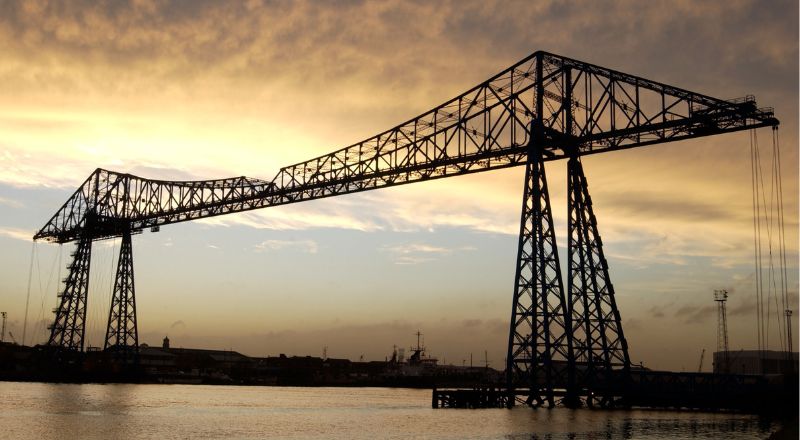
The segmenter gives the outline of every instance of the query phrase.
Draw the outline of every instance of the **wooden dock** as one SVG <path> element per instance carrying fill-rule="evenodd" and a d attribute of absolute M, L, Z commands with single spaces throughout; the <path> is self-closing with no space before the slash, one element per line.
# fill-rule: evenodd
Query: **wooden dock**
<path fill-rule="evenodd" d="M 773 414 L 791 413 L 796 414 L 798 410 L 798 380 L 796 375 L 743 375 L 700 373 L 680 373 L 647 370 L 634 372 L 624 377 L 579 390 L 575 400 L 566 404 L 567 392 L 563 386 L 552 390 L 555 404 L 574 407 L 619 408 L 652 408 L 681 410 L 726 411 Z M 465 389 L 445 388 L 432 390 L 432 408 L 511 408 L 517 404 L 536 405 L 528 400 L 532 397 L 529 388 L 508 388 L 500 386 L 483 386 Z M 541 405 L 547 402 L 537 402 Z"/>
<path fill-rule="evenodd" d="M 508 391 L 504 388 L 480 387 L 482 388 L 462 389 L 433 389 L 432 398 L 432 408 L 506 408 L 514 404 L 510 399 Z"/>

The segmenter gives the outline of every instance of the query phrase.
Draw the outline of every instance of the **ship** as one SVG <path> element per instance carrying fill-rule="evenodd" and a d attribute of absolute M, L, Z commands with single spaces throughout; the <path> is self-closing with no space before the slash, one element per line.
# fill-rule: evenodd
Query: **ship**
<path fill-rule="evenodd" d="M 410 347 L 410 355 L 406 361 L 405 356 L 405 350 L 402 348 L 394 348 L 391 360 L 387 372 L 389 376 L 404 377 L 415 377 L 434 376 L 437 372 L 438 359 L 427 355 L 424 344 L 423 335 L 419 330 L 415 334 L 417 338 L 416 346 Z"/>

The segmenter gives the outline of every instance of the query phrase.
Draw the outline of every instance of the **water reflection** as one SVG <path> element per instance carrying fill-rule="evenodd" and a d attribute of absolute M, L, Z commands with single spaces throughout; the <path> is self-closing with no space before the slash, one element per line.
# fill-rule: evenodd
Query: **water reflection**
<path fill-rule="evenodd" d="M 307 388 L 153 385 L 73 385 L 0 382 L 0 425 L 4 428 L 3 434 L 15 439 L 202 438 L 293 438 L 370 439 L 374 438 L 457 439 L 663 439 L 766 438 L 775 427 L 768 421 L 745 415 L 652 411 L 618 411 L 518 408 L 474 410 L 430 409 L 430 390 L 374 388 Z"/>
<path fill-rule="evenodd" d="M 774 427 L 769 420 L 747 415 L 723 413 L 672 412 L 647 410 L 618 410 L 612 411 L 581 409 L 577 410 L 561 409 L 542 409 L 517 408 L 507 412 L 510 432 L 505 438 L 514 439 L 552 440 L 569 439 L 690 439 L 697 438 L 714 439 L 718 438 L 739 439 L 758 437 L 767 437 Z"/>

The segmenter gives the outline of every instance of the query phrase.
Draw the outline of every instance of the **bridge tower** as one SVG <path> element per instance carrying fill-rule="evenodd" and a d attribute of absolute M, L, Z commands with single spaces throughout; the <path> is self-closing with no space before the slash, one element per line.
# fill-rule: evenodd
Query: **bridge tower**
<path fill-rule="evenodd" d="M 51 333 L 47 344 L 69 350 L 82 351 L 85 331 L 86 308 L 89 284 L 89 274 L 91 259 L 92 238 L 88 234 L 84 234 L 79 240 L 72 255 L 72 260 L 68 268 L 69 272 L 64 282 L 64 289 L 57 295 L 60 301 L 58 307 L 54 310 L 55 316 L 53 324 L 49 326 Z"/>
<path fill-rule="evenodd" d="M 568 301 L 572 323 L 573 349 L 576 379 L 572 384 L 575 393 L 586 396 L 587 404 L 591 406 L 594 399 L 599 399 L 601 405 L 613 405 L 613 396 L 604 394 L 602 390 L 609 389 L 607 385 L 614 381 L 626 381 L 630 368 L 630 361 L 627 342 L 624 336 L 620 315 L 616 302 L 614 288 L 610 279 L 608 265 L 604 252 L 583 167 L 578 157 L 574 156 L 568 160 L 568 232 L 569 236 Z M 616 371 L 623 373 L 621 377 L 615 376 Z"/>
<path fill-rule="evenodd" d="M 506 374 L 509 392 L 513 393 L 516 387 L 528 387 L 529 391 L 524 400 L 530 406 L 540 406 L 546 402 L 551 407 L 555 405 L 554 394 L 554 384 L 563 384 L 570 380 L 571 366 L 573 359 L 569 312 L 566 306 L 544 164 L 541 151 L 536 149 L 536 142 L 541 134 L 532 134 L 525 176 L 525 184 L 520 225 L 514 291 L 507 358 Z M 513 405 L 515 399 L 509 398 L 509 404 Z"/>
<path fill-rule="evenodd" d="M 613 396 L 603 392 L 612 381 L 626 381 L 630 370 L 630 360 L 617 305 L 583 167 L 578 157 L 571 157 L 568 162 L 568 224 L 569 244 L 568 289 L 565 297 L 544 165 L 541 153 L 535 150 L 535 143 L 543 137 L 533 132 L 526 171 L 509 341 L 506 374 L 509 391 L 518 395 L 527 387 L 529 391 L 524 398 L 525 403 L 532 406 L 555 405 L 555 385 L 565 388 L 564 403 L 571 406 L 580 405 L 579 396 L 586 396 L 587 404 L 592 406 L 596 398 L 602 406 L 613 405 Z"/>
<path fill-rule="evenodd" d="M 57 242 L 77 241 L 64 283 L 63 290 L 58 294 L 59 304 L 53 311 L 55 315 L 53 324 L 49 326 L 50 334 L 47 345 L 63 350 L 78 352 L 83 351 L 85 332 L 92 244 L 96 240 L 114 237 L 122 237 L 116 277 L 104 344 L 105 349 L 113 348 L 117 354 L 135 353 L 138 349 L 138 338 L 134 290 L 132 244 L 131 235 L 142 228 L 132 228 L 130 220 L 120 217 L 133 209 L 134 201 L 126 200 L 112 208 L 102 209 L 103 202 L 112 197 L 119 197 L 130 192 L 130 184 L 98 170 L 94 172 L 62 207 L 68 214 L 54 216 L 51 221 L 70 222 L 75 225 L 75 236 L 69 239 L 58 237 Z"/>
<path fill-rule="evenodd" d="M 132 248 L 131 231 L 128 229 L 123 232 L 112 300 L 110 308 L 104 347 L 107 351 L 110 347 L 115 350 L 118 355 L 127 360 L 129 354 L 135 354 L 138 350 L 138 332 L 136 316 L 135 291 Z"/>
<path fill-rule="evenodd" d="M 54 322 L 49 326 L 50 332 L 48 345 L 74 351 L 82 351 L 84 347 L 86 312 L 88 297 L 92 241 L 91 237 L 87 232 L 78 242 L 68 267 L 68 274 L 64 282 L 64 289 L 58 294 L 59 304 L 54 310 Z M 119 355 L 138 351 L 138 336 L 136 315 L 131 231 L 127 228 L 122 234 L 122 241 L 104 345 L 105 349 L 114 348 Z"/>

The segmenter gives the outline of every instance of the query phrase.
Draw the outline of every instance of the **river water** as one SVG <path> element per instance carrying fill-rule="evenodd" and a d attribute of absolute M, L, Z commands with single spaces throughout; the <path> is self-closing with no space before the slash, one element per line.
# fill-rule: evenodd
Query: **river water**
<path fill-rule="evenodd" d="M 323 388 L 175 385 L 140 385 L 56 384 L 0 382 L 0 438 L 27 439 L 245 439 L 249 438 L 316 439 L 604 439 L 741 439 L 766 438 L 778 426 L 757 417 L 746 415 L 635 410 L 621 411 L 516 408 L 512 409 L 431 409 L 431 390 L 384 388 Z"/>

